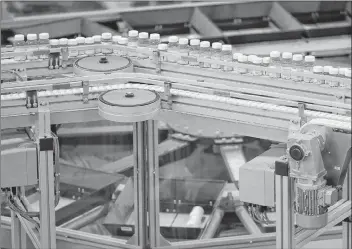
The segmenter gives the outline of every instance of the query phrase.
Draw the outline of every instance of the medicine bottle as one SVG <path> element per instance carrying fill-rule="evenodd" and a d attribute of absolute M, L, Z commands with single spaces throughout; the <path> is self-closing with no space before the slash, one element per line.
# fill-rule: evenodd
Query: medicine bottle
<path fill-rule="evenodd" d="M 292 58 L 292 65 L 293 63 L 291 70 L 293 72 L 299 72 L 303 74 L 304 71 L 303 66 L 303 55 L 301 54 L 294 54 Z M 294 81 L 298 82 L 303 81 L 303 76 L 300 76 L 296 75 L 291 77 L 293 81 Z"/>
<path fill-rule="evenodd" d="M 232 51 L 232 46 L 228 44 L 224 44 L 226 45 L 222 45 L 221 60 L 225 61 L 226 62 L 230 62 L 232 63 L 233 56 Z M 223 65 L 223 70 L 228 72 L 233 70 L 233 68 L 234 67 L 225 65 L 224 67 Z"/>
<path fill-rule="evenodd" d="M 149 33 L 145 32 L 140 32 L 138 38 L 138 47 L 143 48 L 148 48 L 149 46 Z M 144 53 L 138 53 L 138 59 L 148 59 L 149 57 L 149 55 Z M 147 51 L 147 49 L 143 50 L 146 51 Z"/>
<path fill-rule="evenodd" d="M 221 59 L 222 43 L 218 42 L 213 42 L 215 43 L 212 43 L 211 55 L 211 59 L 215 60 L 219 60 Z M 221 67 L 221 65 L 214 63 L 212 63 L 211 66 L 212 69 L 220 69 Z"/>
<path fill-rule="evenodd" d="M 138 45 L 138 36 L 139 32 L 136 30 L 130 30 L 128 33 L 128 47 L 130 47 L 136 49 Z M 135 51 L 132 51 L 128 52 L 128 54 L 131 58 L 135 58 L 137 57 L 137 53 Z"/>
<path fill-rule="evenodd" d="M 74 58 L 78 56 L 78 52 L 77 48 L 74 47 L 77 47 L 77 40 L 75 39 L 69 39 L 68 42 L 69 53 L 69 57 Z"/>
<path fill-rule="evenodd" d="M 210 42 L 208 41 L 204 41 L 200 42 L 200 57 L 203 58 L 207 59 L 211 59 Z M 200 67 L 205 68 L 210 68 L 210 63 L 206 62 L 201 62 L 200 65 Z"/>
<path fill-rule="evenodd" d="M 26 46 L 25 40 L 24 39 L 24 35 L 20 34 L 16 34 L 14 37 L 14 44 L 13 42 L 14 48 L 14 52 L 25 52 L 26 50 L 25 46 Z M 15 56 L 14 59 L 16 61 L 25 61 L 27 57 L 26 55 L 21 55 L 19 56 Z"/>
<path fill-rule="evenodd" d="M 95 49 L 93 48 L 89 48 L 85 50 L 85 54 L 88 56 L 92 56 L 95 55 Z M 94 45 L 94 39 L 91 37 L 86 37 L 85 40 L 85 45 Z"/>
<path fill-rule="evenodd" d="M 126 46 L 127 48 L 128 42 L 128 38 L 126 37 L 120 37 L 118 40 L 118 44 L 121 46 Z M 128 52 L 125 50 L 120 50 L 119 53 L 119 55 L 124 57 L 128 56 Z"/>
<path fill-rule="evenodd" d="M 101 41 L 102 45 L 108 45 L 106 46 L 112 45 L 112 34 L 107 32 L 108 33 L 102 33 L 101 37 Z M 108 54 L 112 54 L 112 48 L 104 47 L 102 49 L 102 53 L 106 55 Z"/>
<path fill-rule="evenodd" d="M 168 51 L 171 52 L 177 52 L 178 50 L 178 40 L 179 40 L 177 36 L 170 36 L 168 39 Z M 168 58 L 168 62 L 175 63 L 176 63 L 177 59 L 178 58 L 174 55 L 169 55 Z"/>
<path fill-rule="evenodd" d="M 151 33 L 153 34 L 150 34 L 149 46 L 150 50 L 154 51 L 158 49 L 158 45 L 160 44 L 160 34 L 156 33 Z M 151 55 L 150 54 L 149 59 L 153 59 L 153 55 Z"/>
<path fill-rule="evenodd" d="M 304 57 L 304 72 L 310 72 L 310 74 L 313 70 L 313 68 L 315 64 L 315 56 L 309 55 L 308 55 Z M 308 83 L 312 83 L 312 81 L 313 79 L 309 77 L 305 77 L 303 78 L 304 82 Z"/>
<path fill-rule="evenodd" d="M 337 79 L 335 80 L 330 80 L 328 81 L 328 85 L 331 87 L 338 87 L 339 85 L 338 77 L 339 69 L 337 68 L 331 67 L 329 70 L 329 75 L 334 77 Z"/>
<path fill-rule="evenodd" d="M 284 52 L 282 53 L 281 62 L 281 78 L 286 80 L 290 80 L 291 78 L 292 59 L 292 53 L 290 52 Z"/>
<path fill-rule="evenodd" d="M 239 57 L 243 55 L 244 54 L 240 53 L 236 52 L 238 53 L 234 53 L 232 57 L 233 63 L 234 61 L 237 65 L 239 63 L 238 60 Z M 233 68 L 233 72 L 237 74 L 239 73 L 239 69 L 237 66 Z"/>
<path fill-rule="evenodd" d="M 333 67 L 331 66 L 324 66 L 323 69 L 323 74 L 325 75 L 329 75 L 330 69 L 331 68 Z M 329 83 L 330 82 L 326 80 L 326 82 L 324 79 L 324 84 L 328 85 Z"/>
<path fill-rule="evenodd" d="M 83 37 L 77 37 L 76 40 L 77 42 L 77 46 L 83 46 L 85 43 L 85 38 Z M 79 56 L 84 55 L 85 55 L 85 50 L 83 49 L 78 49 L 78 52 Z"/>
<path fill-rule="evenodd" d="M 100 45 L 101 43 L 101 35 L 95 35 L 93 36 L 94 42 L 95 45 Z M 95 48 L 95 54 L 100 54 L 102 53 L 102 49 L 100 48 Z"/>
<path fill-rule="evenodd" d="M 243 67 L 242 66 L 248 63 L 248 57 L 245 55 L 239 55 L 238 58 L 239 65 L 238 72 L 241 74 L 246 74 L 248 73 L 248 69 Z"/>
<path fill-rule="evenodd" d="M 118 45 L 118 40 L 122 37 L 120 36 L 112 36 L 112 44 L 114 45 Z M 120 54 L 120 50 L 117 48 L 113 48 L 113 53 L 116 55 Z"/>
<path fill-rule="evenodd" d="M 324 71 L 324 68 L 321 66 L 314 66 L 313 68 L 313 72 L 314 74 L 323 75 Z M 312 79 L 312 80 L 314 84 L 320 85 L 324 84 L 324 80 L 315 78 Z"/>
<path fill-rule="evenodd" d="M 188 42 L 190 41 L 186 38 L 180 38 L 178 44 L 178 52 L 179 52 L 181 56 L 188 56 L 189 50 Z M 181 65 L 187 65 L 188 63 L 188 61 L 181 58 L 179 59 L 178 59 L 177 63 Z"/>
<path fill-rule="evenodd" d="M 191 39 L 190 42 L 190 48 L 189 55 L 193 57 L 196 57 L 198 60 L 198 58 L 200 54 L 200 40 L 198 39 Z M 199 66 L 199 62 L 196 61 L 192 61 L 188 63 L 192 66 Z"/>
<path fill-rule="evenodd" d="M 271 63 L 270 64 L 270 68 L 274 68 L 279 70 L 280 72 L 281 70 L 281 59 L 280 57 L 281 55 L 279 51 L 271 51 L 270 54 L 270 59 Z M 272 78 L 281 78 L 281 73 L 279 72 L 275 73 L 271 73 L 268 75 Z"/>
<path fill-rule="evenodd" d="M 27 34 L 27 40 L 26 44 L 28 52 L 29 51 L 38 51 L 39 49 L 37 37 L 37 34 Z M 37 60 L 39 57 L 36 55 L 27 55 L 27 59 L 32 61 L 33 60 Z"/>
<path fill-rule="evenodd" d="M 262 66 L 266 68 L 269 68 L 270 64 L 270 57 L 263 57 L 262 59 L 263 61 Z M 264 76 L 268 76 L 270 74 L 265 70 L 264 69 L 263 74 Z"/>
<path fill-rule="evenodd" d="M 258 66 L 262 66 L 263 59 L 259 57 L 256 57 L 252 59 L 253 61 L 253 65 Z M 254 69 L 251 74 L 254 76 L 261 76 L 263 75 L 263 71 L 259 69 Z"/>
<path fill-rule="evenodd" d="M 161 44 L 159 44 L 158 47 L 158 51 L 163 52 L 167 52 L 168 49 L 168 45 L 163 43 Z M 160 59 L 162 62 L 166 62 L 167 61 L 167 57 L 162 55 L 161 55 Z"/>
<path fill-rule="evenodd" d="M 50 43 L 49 39 L 50 37 L 48 33 L 40 33 L 39 36 L 38 47 L 39 45 L 39 50 L 48 50 L 50 47 Z M 39 58 L 42 59 L 47 59 L 48 57 L 48 55 L 40 55 Z"/>
<path fill-rule="evenodd" d="M 57 56 L 53 56 L 49 58 L 49 69 L 58 69 L 60 65 L 60 59 L 59 55 Z M 57 39 L 51 39 L 50 42 L 50 47 L 53 48 L 58 48 L 60 47 L 59 42 L 59 40 Z"/>

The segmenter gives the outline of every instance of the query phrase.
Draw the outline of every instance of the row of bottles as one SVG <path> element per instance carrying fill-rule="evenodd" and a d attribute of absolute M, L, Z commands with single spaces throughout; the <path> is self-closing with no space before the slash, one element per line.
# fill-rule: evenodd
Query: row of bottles
<path fill-rule="evenodd" d="M 39 34 L 39 40 L 36 34 L 28 34 L 26 42 L 22 34 L 15 35 L 15 41 L 14 43 L 15 51 L 38 50 L 51 48 L 68 47 L 72 48 L 83 45 L 104 44 L 117 44 L 121 46 L 138 47 L 145 47 L 154 50 L 173 52 L 186 56 L 199 57 L 211 60 L 221 60 L 231 62 L 237 62 L 238 67 L 226 66 L 222 66 L 215 63 L 200 63 L 196 61 L 189 61 L 172 54 L 162 57 L 161 60 L 166 62 L 212 69 L 247 75 L 260 76 L 264 75 L 273 78 L 279 78 L 299 82 L 313 83 L 324 86 L 335 87 L 341 86 L 350 88 L 350 84 L 346 86 L 341 85 L 338 81 L 334 82 L 329 81 L 325 82 L 309 77 L 296 76 L 291 74 L 293 72 L 310 72 L 316 74 L 322 74 L 336 76 L 346 78 L 351 78 L 351 68 L 336 68 L 328 66 L 323 67 L 315 65 L 315 57 L 310 55 L 294 54 L 287 52 L 272 51 L 269 57 L 259 57 L 255 55 L 246 55 L 239 53 L 233 53 L 231 45 L 225 44 L 218 42 L 201 41 L 197 39 L 180 38 L 176 36 L 169 36 L 167 44 L 161 42 L 159 34 L 155 33 L 139 32 L 136 30 L 129 30 L 128 37 L 114 36 L 110 33 L 105 33 L 91 37 L 78 37 L 74 39 L 49 39 L 49 33 L 43 33 Z M 122 56 L 128 56 L 135 59 L 150 59 L 154 58 L 145 54 L 135 52 L 128 52 L 118 49 L 104 48 L 86 49 L 82 50 L 78 49 L 70 49 L 69 57 L 73 58 L 79 56 L 92 56 L 98 54 L 114 54 Z M 251 64 L 265 67 L 281 69 L 281 73 L 268 73 L 264 70 L 251 70 L 241 67 L 241 64 Z M 19 61 L 28 60 L 47 59 L 45 55 L 38 57 L 32 55 L 27 57 L 23 56 L 14 57 Z"/>

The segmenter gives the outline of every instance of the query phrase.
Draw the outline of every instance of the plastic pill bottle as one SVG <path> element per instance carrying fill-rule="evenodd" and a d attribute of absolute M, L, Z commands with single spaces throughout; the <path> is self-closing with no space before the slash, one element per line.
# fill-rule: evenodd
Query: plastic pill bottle
<path fill-rule="evenodd" d="M 160 44 L 160 34 L 156 33 L 152 33 L 151 35 L 150 33 L 149 48 L 153 51 L 154 51 L 158 49 L 158 45 Z M 149 59 L 153 59 L 153 55 L 151 55 L 150 54 Z"/>
<path fill-rule="evenodd" d="M 293 56 L 291 52 L 284 52 L 282 53 L 281 62 L 281 68 L 282 72 L 281 73 L 281 78 L 286 80 L 290 80 L 291 78 L 292 59 Z"/>
<path fill-rule="evenodd" d="M 136 49 L 138 45 L 138 36 L 139 32 L 136 30 L 130 30 L 128 33 L 128 47 L 134 48 Z M 130 51 L 132 52 L 128 52 L 128 55 L 133 58 L 137 57 L 137 53 L 134 51 Z"/>
<path fill-rule="evenodd" d="M 38 41 L 37 34 L 27 34 L 27 40 L 26 44 L 28 51 L 37 51 L 39 50 L 39 46 Z M 39 57 L 35 55 L 28 55 L 27 58 L 29 60 L 35 60 L 39 59 Z"/>
<path fill-rule="evenodd" d="M 39 48 L 39 50 L 48 50 L 50 47 L 50 40 L 49 42 L 50 38 L 49 33 L 40 33 L 39 36 L 38 44 Z M 40 55 L 39 58 L 43 59 L 47 59 L 48 57 L 48 55 Z"/>
<path fill-rule="evenodd" d="M 138 47 L 144 48 L 148 48 L 149 46 L 149 33 L 145 32 L 141 32 L 140 34 L 139 32 L 138 39 Z M 149 55 L 144 53 L 138 53 L 138 59 L 148 59 L 149 57 Z"/>
<path fill-rule="evenodd" d="M 281 55 L 279 51 L 273 51 L 271 52 L 270 53 L 270 59 L 271 63 L 270 64 L 270 68 L 272 68 L 279 69 L 281 72 Z M 268 75 L 272 78 L 281 78 L 281 73 L 279 72 L 275 73 L 271 73 Z"/>
<path fill-rule="evenodd" d="M 95 45 L 100 45 L 101 43 L 101 35 L 95 35 L 93 36 L 94 42 Z M 95 54 L 100 54 L 102 53 L 102 49 L 100 48 L 95 48 Z"/>
<path fill-rule="evenodd" d="M 92 56 L 95 55 L 95 49 L 93 48 L 89 48 L 85 50 L 85 54 L 88 56 Z M 89 37 L 85 38 L 85 45 L 94 45 L 94 39 L 92 37 Z"/>
<path fill-rule="evenodd" d="M 321 66 L 314 66 L 313 68 L 313 72 L 314 74 L 323 75 L 324 71 L 324 68 Z M 313 78 L 313 83 L 319 85 L 320 85 L 324 84 L 324 80 Z"/>
<path fill-rule="evenodd" d="M 200 44 L 200 57 L 203 58 L 207 59 L 211 59 L 210 42 L 208 41 L 201 41 Z M 210 68 L 210 63 L 204 62 L 206 63 L 202 63 L 201 61 L 200 66 L 203 68 Z"/>
<path fill-rule="evenodd" d="M 171 52 L 177 52 L 178 50 L 178 40 L 179 40 L 177 36 L 170 36 L 168 39 L 168 51 Z M 177 57 L 173 55 L 169 55 L 168 58 L 168 62 L 175 63 L 176 63 L 177 59 Z"/>
<path fill-rule="evenodd" d="M 120 36 L 112 36 L 112 44 L 114 45 L 118 45 L 118 40 L 122 37 Z M 114 48 L 113 51 L 114 54 L 117 55 L 121 52 L 119 50 L 118 48 Z"/>
<path fill-rule="evenodd" d="M 221 60 L 222 43 L 218 42 L 213 42 L 215 43 L 212 43 L 211 55 L 211 59 L 217 60 Z M 221 65 L 215 63 L 213 64 L 212 62 L 211 67 L 213 69 L 220 69 L 221 67 Z"/>
<path fill-rule="evenodd" d="M 85 38 L 83 37 L 78 37 L 76 38 L 77 44 L 77 46 L 83 46 L 85 43 Z M 85 50 L 83 49 L 78 49 L 79 56 L 81 55 L 85 55 Z"/>
<path fill-rule="evenodd" d="M 313 68 L 315 65 L 315 56 L 309 55 L 308 55 L 304 57 L 304 69 L 303 67 L 304 72 L 311 72 L 309 73 L 313 72 Z M 313 79 L 309 77 L 305 77 L 303 78 L 304 82 L 308 83 L 312 83 Z"/>
<path fill-rule="evenodd" d="M 69 39 L 68 41 L 69 53 L 69 57 L 74 58 L 78 56 L 78 52 L 77 48 L 75 49 L 73 48 L 77 47 L 77 43 L 78 44 L 76 39 Z"/>
<path fill-rule="evenodd" d="M 26 50 L 25 45 L 26 47 L 26 41 L 25 43 L 24 35 L 20 34 L 16 34 L 14 37 L 14 43 L 13 41 L 14 48 L 14 52 L 25 52 Z M 26 55 L 22 55 L 20 56 L 15 56 L 14 59 L 16 61 L 25 61 L 27 57 Z"/>
<path fill-rule="evenodd" d="M 240 55 L 239 57 L 238 55 L 238 59 L 239 65 L 238 72 L 241 74 L 246 74 L 248 73 L 248 69 L 246 68 L 240 67 L 243 65 L 248 63 L 248 57 L 245 55 Z"/>
<path fill-rule="evenodd" d="M 128 38 L 126 37 L 120 37 L 118 40 L 118 44 L 121 46 L 123 46 L 127 47 L 128 43 Z M 124 57 L 127 56 L 128 56 L 128 52 L 125 50 L 120 50 L 119 53 L 119 55 Z"/>
<path fill-rule="evenodd" d="M 101 37 L 101 41 L 103 45 L 112 45 L 112 34 L 107 32 L 108 33 L 102 33 Z M 107 54 L 112 54 L 112 48 L 102 48 L 102 53 L 106 55 Z"/>
<path fill-rule="evenodd" d="M 180 38 L 178 44 L 178 52 L 179 52 L 181 56 L 188 56 L 189 50 L 189 45 L 188 47 L 189 40 L 186 38 Z M 179 59 L 178 59 L 177 63 L 181 65 L 187 65 L 188 63 L 188 61 L 184 60 L 181 58 Z"/>
<path fill-rule="evenodd" d="M 200 54 L 200 40 L 198 39 L 191 39 L 190 42 L 190 49 L 189 54 L 190 56 L 198 58 Z M 195 62 L 191 61 L 193 62 L 188 63 L 192 66 L 199 66 L 199 62 Z"/>
<path fill-rule="evenodd" d="M 292 65 L 293 63 L 291 70 L 293 72 L 298 72 L 303 73 L 304 69 L 303 68 L 303 55 L 301 54 L 294 54 L 292 57 Z M 291 76 L 292 80 L 298 82 L 303 81 L 303 76 Z"/>
<path fill-rule="evenodd" d="M 158 51 L 163 52 L 167 52 L 168 48 L 168 45 L 163 43 L 162 43 L 158 45 Z M 165 62 L 167 61 L 167 57 L 162 55 L 161 54 L 161 58 L 160 56 L 161 61 Z"/>
<path fill-rule="evenodd" d="M 253 57 L 253 64 L 257 66 L 262 66 L 263 60 L 263 59 L 259 57 L 255 57 L 254 59 Z M 252 75 L 255 76 L 261 76 L 263 75 L 263 71 L 259 69 L 258 70 L 256 69 L 252 71 Z"/>

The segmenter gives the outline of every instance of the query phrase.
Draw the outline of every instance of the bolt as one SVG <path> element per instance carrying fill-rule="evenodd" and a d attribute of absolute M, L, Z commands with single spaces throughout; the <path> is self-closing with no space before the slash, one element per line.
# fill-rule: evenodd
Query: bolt
<path fill-rule="evenodd" d="M 125 95 L 126 98 L 130 98 L 134 97 L 134 94 L 131 92 L 127 92 Z"/>

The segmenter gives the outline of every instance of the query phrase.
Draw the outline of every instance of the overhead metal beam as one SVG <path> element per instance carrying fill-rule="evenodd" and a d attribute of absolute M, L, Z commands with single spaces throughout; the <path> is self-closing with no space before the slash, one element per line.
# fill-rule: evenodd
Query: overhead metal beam
<path fill-rule="evenodd" d="M 113 35 L 120 35 L 120 33 L 115 30 L 100 24 L 92 21 L 86 18 L 83 18 L 81 21 L 81 28 L 80 33 L 83 34 L 88 37 L 91 36 L 99 34 L 106 33 L 104 32 L 110 33 Z"/>
<path fill-rule="evenodd" d="M 281 30 L 289 31 L 296 30 L 304 30 L 303 26 L 298 22 L 296 18 L 295 18 L 278 3 L 276 1 L 272 6 L 269 16 Z"/>
<path fill-rule="evenodd" d="M 200 8 L 194 8 L 194 10 L 190 20 L 190 24 L 196 29 L 199 34 L 206 36 L 221 36 L 223 35 L 221 30 L 213 23 L 211 19 L 204 14 Z"/>

